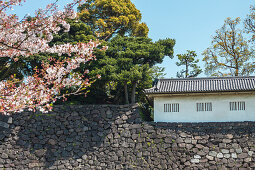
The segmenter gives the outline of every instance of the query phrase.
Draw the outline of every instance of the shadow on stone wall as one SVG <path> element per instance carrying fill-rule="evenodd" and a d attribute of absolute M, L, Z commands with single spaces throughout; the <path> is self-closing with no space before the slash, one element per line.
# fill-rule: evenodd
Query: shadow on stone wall
<path fill-rule="evenodd" d="M 10 125 L 12 122 L 12 117 L 0 114 L 0 144 L 1 146 L 3 139 L 4 141 L 4 138 L 9 136 L 11 131 L 10 130 Z"/>
<path fill-rule="evenodd" d="M 118 131 L 113 124 L 122 124 L 122 123 L 139 121 L 135 115 L 139 114 L 132 114 L 136 107 L 127 105 L 119 106 L 90 106 L 68 106 L 64 108 L 62 106 L 54 108 L 54 111 L 48 114 L 44 114 L 31 112 L 25 112 L 18 114 L 12 115 L 13 119 L 13 124 L 8 128 L 2 129 L 2 134 L 6 134 L 1 138 L 7 137 L 1 145 L 5 145 L 7 149 L 1 148 L 4 153 L 3 158 L 11 160 L 16 158 L 21 159 L 18 164 L 23 168 L 26 164 L 30 168 L 45 166 L 47 168 L 52 167 L 56 161 L 61 160 L 61 165 L 66 162 L 66 166 L 55 166 L 55 168 L 63 169 L 68 167 L 68 163 L 70 168 L 77 167 L 77 162 L 74 160 L 93 160 L 89 153 L 93 152 L 101 146 L 107 147 L 107 142 L 105 142 L 105 138 L 109 133 Z M 12 152 L 16 150 L 24 150 L 21 152 Z M 6 122 L 7 117 L 5 117 L 3 122 Z M 70 159 L 74 161 L 65 161 Z M 108 146 L 110 146 L 110 142 L 108 142 Z M 15 149 L 11 147 L 15 145 Z M 23 160 L 22 158 L 27 158 Z"/>

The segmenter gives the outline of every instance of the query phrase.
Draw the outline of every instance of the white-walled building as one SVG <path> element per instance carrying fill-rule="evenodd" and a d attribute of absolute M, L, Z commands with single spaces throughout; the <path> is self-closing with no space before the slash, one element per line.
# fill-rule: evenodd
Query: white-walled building
<path fill-rule="evenodd" d="M 255 77 L 223 77 L 219 78 L 196 78 L 174 79 L 159 79 L 151 89 L 146 89 L 145 92 L 149 99 L 153 101 L 154 109 L 154 121 L 157 122 L 218 122 L 241 121 L 255 121 Z"/>

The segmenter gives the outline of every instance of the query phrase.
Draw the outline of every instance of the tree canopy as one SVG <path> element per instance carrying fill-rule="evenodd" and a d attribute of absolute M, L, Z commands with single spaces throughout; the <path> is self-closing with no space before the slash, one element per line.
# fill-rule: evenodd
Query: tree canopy
<path fill-rule="evenodd" d="M 246 32 L 252 34 L 252 41 L 254 41 L 255 39 L 255 6 L 251 6 L 250 10 L 250 14 L 246 17 L 245 22 L 244 20 L 245 28 Z"/>
<path fill-rule="evenodd" d="M 167 55 L 172 58 L 173 56 L 173 48 L 176 42 L 172 39 L 159 40 L 159 41 L 154 43 L 151 39 L 144 37 L 130 37 L 116 36 L 110 41 L 108 45 L 108 49 L 105 53 L 105 56 L 97 61 L 98 65 L 94 70 L 91 70 L 90 74 L 94 75 L 99 74 L 104 75 L 100 81 L 105 81 L 105 84 L 114 84 L 116 88 L 115 87 L 115 92 L 110 91 L 116 94 L 115 97 L 120 99 L 122 102 L 124 98 L 121 94 L 125 94 L 124 103 L 135 103 L 135 94 L 137 89 L 141 91 L 137 93 L 141 93 L 144 88 L 151 86 L 152 82 L 153 66 L 157 63 L 161 63 L 165 55 Z M 131 97 L 131 100 L 128 98 Z"/>
<path fill-rule="evenodd" d="M 87 0 L 82 6 L 78 8 L 80 12 L 79 15 L 79 19 L 91 27 L 93 32 L 98 38 L 107 40 L 111 38 L 114 34 L 118 34 L 123 36 L 127 34 L 133 36 L 140 36 L 147 37 L 149 29 L 145 23 L 140 22 L 142 17 L 140 12 L 130 0 Z"/>
<path fill-rule="evenodd" d="M 99 38 L 103 44 L 108 46 L 108 51 L 95 50 L 97 61 L 90 62 L 75 71 L 83 72 L 88 69 L 90 71 L 88 75 L 92 77 L 99 74 L 102 75 L 100 80 L 97 80 L 90 89 L 86 99 L 81 100 L 76 97 L 74 100 L 78 100 L 83 102 L 96 103 L 102 103 L 107 102 L 111 97 L 113 103 L 132 103 L 135 101 L 134 97 L 137 89 L 141 93 L 144 88 L 151 86 L 155 71 L 152 67 L 157 63 L 161 63 L 165 55 L 173 57 L 173 48 L 175 41 L 171 39 L 160 40 L 156 43 L 153 43 L 151 39 L 147 38 L 148 29 L 145 23 L 140 23 L 141 18 L 141 14 L 129 0 L 119 1 L 112 0 L 98 1 L 97 0 L 93 1 L 88 1 L 79 8 L 80 13 L 77 20 L 69 20 L 70 26 L 70 32 L 66 33 L 62 31 L 54 37 L 52 44 L 58 44 L 64 42 L 86 42 L 90 38 Z M 117 20 L 125 18 L 130 22 L 117 22 Z M 106 23 L 105 28 L 96 21 L 103 21 Z M 139 28 L 140 26 L 144 26 L 145 30 Z M 126 100 L 121 94 L 125 94 Z M 131 85 L 133 82 L 134 86 Z M 160 69 L 158 73 L 160 74 Z"/>
<path fill-rule="evenodd" d="M 213 35 L 212 46 L 205 50 L 203 54 L 204 56 L 203 61 L 207 62 L 206 63 L 206 73 L 212 76 L 240 76 L 249 75 L 254 72 L 254 64 L 252 60 L 254 56 L 253 50 L 249 46 L 249 42 L 245 40 L 242 30 L 238 29 L 238 25 L 240 24 L 240 17 L 233 20 L 231 18 L 227 18 L 224 24 L 221 28 L 216 31 L 216 35 Z"/>

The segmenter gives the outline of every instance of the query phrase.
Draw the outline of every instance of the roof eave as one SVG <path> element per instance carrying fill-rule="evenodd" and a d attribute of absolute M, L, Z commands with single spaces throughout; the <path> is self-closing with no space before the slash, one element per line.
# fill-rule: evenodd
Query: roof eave
<path fill-rule="evenodd" d="M 145 93 L 146 95 L 161 94 L 191 94 L 196 93 L 194 94 L 203 93 L 207 93 L 205 94 L 214 93 L 238 93 L 242 92 L 240 93 L 249 92 L 253 92 L 251 91 L 255 92 L 255 89 L 251 90 L 238 90 L 230 91 L 232 90 L 226 91 L 200 91 L 184 92 L 157 92 Z"/>

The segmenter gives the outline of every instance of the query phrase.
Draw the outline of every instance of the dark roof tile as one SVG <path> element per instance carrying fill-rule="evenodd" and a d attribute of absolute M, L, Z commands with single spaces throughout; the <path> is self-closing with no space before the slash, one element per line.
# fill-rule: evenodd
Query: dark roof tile
<path fill-rule="evenodd" d="M 148 94 L 155 93 L 182 93 L 203 92 L 221 92 L 228 91 L 226 92 L 233 91 L 255 91 L 255 76 L 251 76 L 249 77 L 228 77 L 206 78 L 195 78 L 173 79 L 159 79 L 157 83 L 152 88 L 144 90 L 146 91 L 144 92 Z"/>

